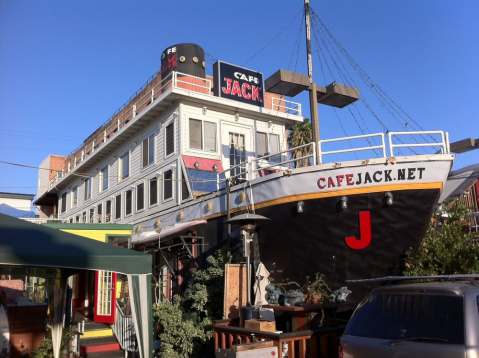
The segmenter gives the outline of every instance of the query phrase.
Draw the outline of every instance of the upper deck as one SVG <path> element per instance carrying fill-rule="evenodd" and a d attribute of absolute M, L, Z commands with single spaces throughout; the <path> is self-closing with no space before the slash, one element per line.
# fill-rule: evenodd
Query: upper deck
<path fill-rule="evenodd" d="M 112 148 L 121 143 L 127 138 L 144 126 L 151 120 L 169 109 L 180 100 L 185 100 L 205 106 L 214 106 L 228 109 L 238 113 L 249 115 L 265 121 L 273 120 L 292 123 L 303 121 L 301 104 L 288 100 L 283 96 L 265 92 L 264 98 L 264 107 L 247 104 L 216 96 L 213 93 L 212 79 L 198 77 L 175 71 L 173 71 L 163 79 L 157 74 L 150 79 L 140 90 L 107 121 L 90 135 L 86 140 L 67 157 L 62 171 L 58 171 L 50 180 L 43 193 L 37 193 L 39 197 L 67 180 L 71 175 L 84 172 L 90 168 L 93 163 L 104 158 Z"/>

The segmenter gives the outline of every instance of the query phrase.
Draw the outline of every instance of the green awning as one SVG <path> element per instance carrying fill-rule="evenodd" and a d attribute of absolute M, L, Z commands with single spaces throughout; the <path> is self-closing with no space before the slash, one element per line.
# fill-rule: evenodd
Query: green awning
<path fill-rule="evenodd" d="M 101 270 L 112 271 L 125 274 L 144 274 L 151 273 L 152 267 L 151 256 L 132 250 L 114 247 L 110 245 L 65 232 L 11 217 L 0 213 L 0 265 L 11 266 L 23 265 L 33 267 L 78 270 Z"/>

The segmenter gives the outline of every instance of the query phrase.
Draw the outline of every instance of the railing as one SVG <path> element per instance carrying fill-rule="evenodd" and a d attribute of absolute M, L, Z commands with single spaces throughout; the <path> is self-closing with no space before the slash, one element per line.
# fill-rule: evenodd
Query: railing
<path fill-rule="evenodd" d="M 363 159 L 394 157 L 398 155 L 396 148 L 412 149 L 418 147 L 433 149 L 433 154 L 438 153 L 448 154 L 450 152 L 447 132 L 439 131 L 421 131 L 417 132 L 387 132 L 388 143 L 386 143 L 386 134 L 378 133 L 320 140 L 317 144 L 313 142 L 276 153 L 250 159 L 246 162 L 240 163 L 222 172 L 217 174 L 217 190 L 221 189 L 227 180 L 233 185 L 243 181 L 255 179 L 256 177 L 289 170 L 301 167 L 314 166 L 318 162 L 323 163 L 326 156 L 335 156 L 333 163 L 347 160 L 341 155 L 348 154 L 362 154 L 369 153 L 367 158 Z M 417 136 L 434 136 L 440 136 L 441 142 L 418 142 Z M 345 148 L 324 150 L 324 146 L 333 144 L 349 146 Z M 406 135 L 414 138 L 414 142 L 407 142 L 403 139 Z M 350 142 L 364 141 L 366 144 L 352 146 Z"/>
<path fill-rule="evenodd" d="M 214 348 L 216 353 L 221 349 L 229 349 L 238 344 L 253 343 L 251 342 L 262 340 L 269 340 L 274 342 L 274 344 L 278 349 L 279 357 L 283 357 L 287 354 L 287 358 L 303 358 L 307 357 L 307 344 L 313 335 L 313 331 L 309 330 L 300 331 L 288 333 L 276 333 L 251 330 L 239 327 L 229 326 L 227 322 L 222 322 L 213 324 L 214 334 Z"/>
<path fill-rule="evenodd" d="M 131 316 L 125 314 L 118 303 L 116 301 L 116 315 L 114 324 L 112 326 L 112 330 L 122 349 L 123 350 L 129 352 L 134 352 L 138 351 L 134 326 L 133 320 Z"/>
<path fill-rule="evenodd" d="M 406 148 L 411 150 L 414 148 L 423 147 L 436 148 L 443 154 L 450 152 L 448 136 L 448 133 L 443 131 L 415 131 L 413 132 L 388 132 L 389 150 L 390 155 L 394 157 L 394 156 L 399 155 L 395 149 L 398 148 Z M 440 142 L 425 142 L 421 143 L 416 139 L 414 143 L 404 143 L 404 141 L 398 138 L 408 136 L 428 136 L 434 139 L 433 136 L 435 135 L 441 138 Z M 395 137 L 397 137 L 400 143 L 395 143 Z"/>
<path fill-rule="evenodd" d="M 283 99 L 285 98 L 272 96 L 271 108 L 276 111 L 282 112 L 295 115 L 301 115 L 302 111 L 301 108 L 301 104 L 297 102 L 287 100 Z"/>

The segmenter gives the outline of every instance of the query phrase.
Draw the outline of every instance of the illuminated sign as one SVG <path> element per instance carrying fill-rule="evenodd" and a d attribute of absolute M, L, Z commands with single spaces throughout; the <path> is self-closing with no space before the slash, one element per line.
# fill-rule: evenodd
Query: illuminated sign
<path fill-rule="evenodd" d="M 219 61 L 218 61 L 213 65 L 214 83 L 214 94 L 220 97 L 227 98 L 245 103 L 260 106 L 264 106 L 263 93 L 263 80 L 262 73 L 254 71 Z"/>

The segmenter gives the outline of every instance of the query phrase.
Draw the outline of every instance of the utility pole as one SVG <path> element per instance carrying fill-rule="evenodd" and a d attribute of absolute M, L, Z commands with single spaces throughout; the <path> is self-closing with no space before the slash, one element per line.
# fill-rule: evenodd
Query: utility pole
<path fill-rule="evenodd" d="M 307 61 L 309 84 L 310 113 L 311 120 L 313 141 L 317 145 L 320 138 L 317 97 L 317 90 L 316 85 L 313 79 L 312 49 L 311 48 L 311 19 L 310 0 L 304 0 L 305 23 L 306 29 L 306 39 Z M 319 163 L 319 150 L 316 150 L 316 163 Z"/>

